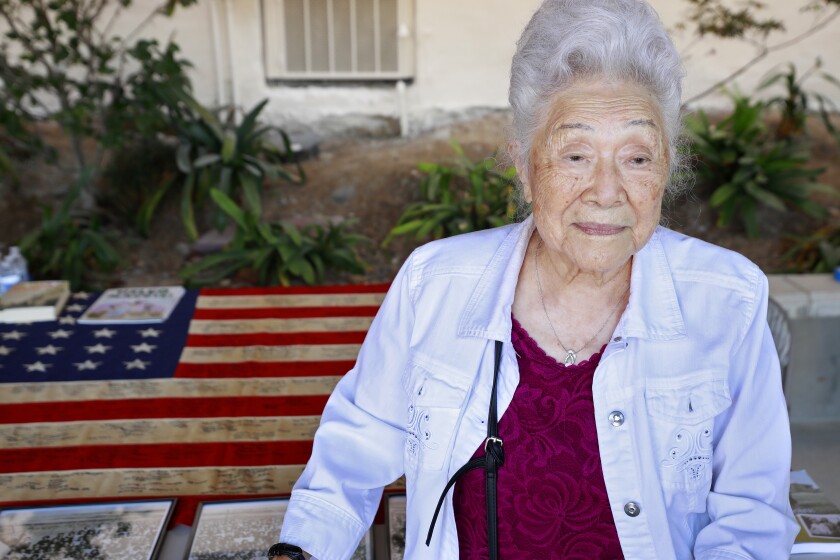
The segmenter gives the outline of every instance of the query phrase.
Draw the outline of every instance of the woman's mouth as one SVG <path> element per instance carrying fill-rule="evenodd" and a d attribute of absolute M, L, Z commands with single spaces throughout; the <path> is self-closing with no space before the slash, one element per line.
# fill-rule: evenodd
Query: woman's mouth
<path fill-rule="evenodd" d="M 626 229 L 624 226 L 587 222 L 582 223 L 574 223 L 575 226 L 586 234 L 596 236 L 604 236 L 615 235 Z"/>

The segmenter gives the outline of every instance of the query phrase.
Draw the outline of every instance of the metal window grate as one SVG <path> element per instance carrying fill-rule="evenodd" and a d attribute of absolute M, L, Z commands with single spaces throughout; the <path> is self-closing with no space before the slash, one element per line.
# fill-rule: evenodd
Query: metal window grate
<path fill-rule="evenodd" d="M 266 73 L 270 79 L 305 80 L 330 80 L 405 79 L 413 76 L 414 68 L 413 17 L 413 0 L 263 0 Z"/>

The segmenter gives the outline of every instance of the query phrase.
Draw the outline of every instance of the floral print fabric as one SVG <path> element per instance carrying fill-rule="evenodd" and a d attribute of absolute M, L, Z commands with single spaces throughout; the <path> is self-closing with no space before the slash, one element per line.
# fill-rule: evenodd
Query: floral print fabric
<path fill-rule="evenodd" d="M 545 353 L 514 318 L 512 333 L 512 341 L 518 357 L 520 381 L 510 406 L 499 422 L 499 434 L 504 443 L 505 462 L 498 475 L 498 526 L 500 559 L 526 558 L 536 560 L 614 560 L 623 558 L 607 496 L 599 453 L 592 395 L 592 379 L 604 348 L 588 360 L 572 366 L 564 366 Z M 455 486 L 454 503 L 461 560 L 488 559 L 484 475 L 481 468 L 464 475 Z M 474 457 L 482 456 L 483 444 L 475 452 Z"/>

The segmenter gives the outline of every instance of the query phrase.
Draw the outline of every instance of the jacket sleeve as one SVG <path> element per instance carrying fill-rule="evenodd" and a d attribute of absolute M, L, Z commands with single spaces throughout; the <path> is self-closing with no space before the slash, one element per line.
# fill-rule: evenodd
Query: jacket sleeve
<path fill-rule="evenodd" d="M 380 503 L 383 487 L 398 479 L 405 472 L 403 463 L 408 402 L 402 385 L 414 319 L 411 283 L 412 254 L 397 275 L 372 323 L 353 369 L 341 379 L 328 401 L 315 436 L 311 458 L 293 489 L 281 532 L 280 541 L 299 546 L 319 560 L 348 559 L 371 524 Z"/>
<path fill-rule="evenodd" d="M 732 355 L 729 379 L 732 404 L 716 421 L 719 440 L 713 451 L 713 481 L 706 508 L 711 522 L 698 533 L 694 551 L 696 559 L 768 560 L 788 559 L 798 528 L 789 504 L 789 486 L 791 455 L 790 427 L 783 393 L 777 352 L 766 320 L 768 291 L 766 277 L 757 271 L 757 287 L 755 295 L 738 323 L 745 326 L 742 341 Z"/>

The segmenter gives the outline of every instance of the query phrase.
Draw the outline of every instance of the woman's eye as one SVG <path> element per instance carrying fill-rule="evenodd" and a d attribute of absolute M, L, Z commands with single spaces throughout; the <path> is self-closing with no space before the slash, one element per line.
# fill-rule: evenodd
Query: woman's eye
<path fill-rule="evenodd" d="M 636 156 L 632 158 L 631 158 L 630 162 L 635 165 L 637 166 L 641 166 L 646 164 L 650 162 L 651 160 L 650 158 L 642 156 Z"/>
<path fill-rule="evenodd" d="M 568 159 L 573 162 L 581 162 L 585 160 L 584 156 L 577 154 L 573 154 L 568 156 Z"/>

